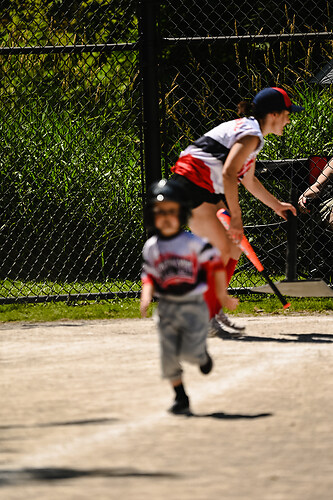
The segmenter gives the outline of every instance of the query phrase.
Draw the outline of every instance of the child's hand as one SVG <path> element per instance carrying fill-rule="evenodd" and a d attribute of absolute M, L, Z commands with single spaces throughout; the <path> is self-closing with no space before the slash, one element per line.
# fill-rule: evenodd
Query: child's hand
<path fill-rule="evenodd" d="M 147 301 L 141 300 L 140 305 L 140 313 L 142 318 L 146 318 L 147 316 L 147 312 L 150 302 L 151 301 Z"/>
<path fill-rule="evenodd" d="M 235 310 L 237 307 L 239 303 L 239 300 L 236 298 L 228 295 L 224 298 L 223 303 L 223 307 L 225 307 L 229 309 L 230 310 Z"/>
<path fill-rule="evenodd" d="M 150 304 L 152 300 L 153 295 L 153 291 L 154 289 L 152 284 L 147 282 L 143 284 L 140 297 L 140 313 L 143 318 L 147 318 L 147 311 Z"/>

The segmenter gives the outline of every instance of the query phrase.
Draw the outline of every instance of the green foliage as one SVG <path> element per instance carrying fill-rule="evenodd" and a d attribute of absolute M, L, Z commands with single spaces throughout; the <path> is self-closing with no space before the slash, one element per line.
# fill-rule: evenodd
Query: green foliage
<path fill-rule="evenodd" d="M 142 215 L 140 203 L 140 185 L 141 171 L 136 141 L 125 135 L 112 133 L 109 129 L 108 114 L 93 118 L 73 111 L 52 109 L 49 102 L 44 108 L 39 101 L 36 106 L 30 101 L 31 108 L 26 110 L 28 121 L 13 120 L 10 130 L 3 119 L 0 128 L 3 139 L 3 151 L 0 162 L 2 180 L 0 190 L 4 206 L 5 225 L 2 233 L 10 236 L 10 242 L 15 237 L 22 245 L 21 252 L 28 254 L 35 245 L 50 252 L 46 273 L 52 268 L 63 277 L 83 272 L 82 277 L 93 271 L 103 272 L 105 278 L 110 273 L 115 276 L 119 273 L 128 259 L 127 264 L 134 266 L 138 274 L 138 257 L 132 253 L 143 238 Z M 65 262 L 61 271 L 57 265 L 58 261 Z M 37 273 L 42 265 L 35 262 Z M 120 261 L 121 247 L 124 252 Z"/>
<path fill-rule="evenodd" d="M 8 3 L 2 11 L 2 42 L 9 46 L 23 46 L 84 44 L 103 43 L 129 42 L 137 40 L 137 29 L 136 6 L 135 2 L 126 2 L 122 0 L 87 0 L 83 2 L 75 0 L 69 2 L 65 0 L 15 0 Z"/>
<path fill-rule="evenodd" d="M 0 191 L 2 199 L 4 224 L 1 229 L 5 243 L 0 249 L 0 273 L 1 277 L 60 279 L 69 281 L 75 277 L 82 280 L 124 277 L 137 277 L 140 271 L 140 252 L 144 236 L 141 201 L 140 94 L 137 88 L 138 56 L 136 51 L 115 51 L 75 54 L 28 54 L 0 56 L 0 128 L 2 139 L 0 162 Z M 88 0 L 87 2 L 41 1 L 13 2 L 6 4 L 0 35 L 2 45 L 12 46 L 57 45 L 134 41 L 137 36 L 137 23 L 134 4 L 116 0 L 112 2 Z"/>
<path fill-rule="evenodd" d="M 272 160 L 284 158 L 306 158 L 312 155 L 332 156 L 333 152 L 333 140 L 332 136 L 333 124 L 333 86 L 328 86 L 323 88 L 316 85 L 306 84 L 297 84 L 293 89 L 293 97 L 294 101 L 303 106 L 305 111 L 299 114 L 291 115 L 291 123 L 287 126 L 282 141 L 280 137 L 270 136 L 266 138 L 265 146 L 259 156 L 259 159 Z"/>

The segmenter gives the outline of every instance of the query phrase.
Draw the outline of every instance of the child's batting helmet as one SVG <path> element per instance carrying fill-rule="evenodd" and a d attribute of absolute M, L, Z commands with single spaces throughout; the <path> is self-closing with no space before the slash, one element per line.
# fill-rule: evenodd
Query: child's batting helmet
<path fill-rule="evenodd" d="M 179 220 L 181 226 L 187 225 L 191 212 L 191 207 L 187 193 L 184 188 L 173 179 L 172 178 L 168 180 L 162 179 L 159 181 L 152 184 L 147 191 L 147 201 L 144 212 L 144 221 L 147 231 L 152 233 L 156 232 L 154 220 L 153 209 L 156 203 L 164 201 L 171 201 L 179 203 L 180 207 Z"/>

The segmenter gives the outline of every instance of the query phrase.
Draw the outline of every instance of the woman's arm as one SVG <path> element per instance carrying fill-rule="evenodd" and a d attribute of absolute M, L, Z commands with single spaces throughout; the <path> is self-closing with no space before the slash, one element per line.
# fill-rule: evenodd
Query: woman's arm
<path fill-rule="evenodd" d="M 313 199 L 317 197 L 325 186 L 329 180 L 330 176 L 333 176 L 333 158 L 327 164 L 321 173 L 316 180 L 310 187 L 305 190 L 299 198 L 298 203 L 299 207 L 302 212 L 307 212 L 309 211 L 306 206 L 307 199 Z"/>
<path fill-rule="evenodd" d="M 287 212 L 290 210 L 296 216 L 296 208 L 292 204 L 279 201 L 275 196 L 270 193 L 254 175 L 254 170 L 255 168 L 254 165 L 242 181 L 242 183 L 247 190 L 263 203 L 284 219 L 287 220 Z"/>
<path fill-rule="evenodd" d="M 240 241 L 243 235 L 243 230 L 241 210 L 239 203 L 238 184 L 238 174 L 249 156 L 258 146 L 259 138 L 255 136 L 246 136 L 233 145 L 227 157 L 222 170 L 224 188 L 224 192 L 228 206 L 231 218 L 230 221 L 230 227 L 228 234 L 232 240 Z"/>

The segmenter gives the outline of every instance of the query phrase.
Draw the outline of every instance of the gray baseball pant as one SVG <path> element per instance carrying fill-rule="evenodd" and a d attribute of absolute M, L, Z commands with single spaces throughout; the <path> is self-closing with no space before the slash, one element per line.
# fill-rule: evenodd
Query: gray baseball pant
<path fill-rule="evenodd" d="M 183 371 L 180 362 L 185 361 L 193 364 L 202 365 L 208 361 L 206 350 L 206 345 L 209 323 L 209 312 L 205 301 L 202 295 L 194 295 L 196 296 L 185 298 L 172 300 L 163 298 L 159 299 L 157 311 L 157 325 L 159 333 L 162 377 L 170 380 L 170 381 L 179 379 Z"/>

